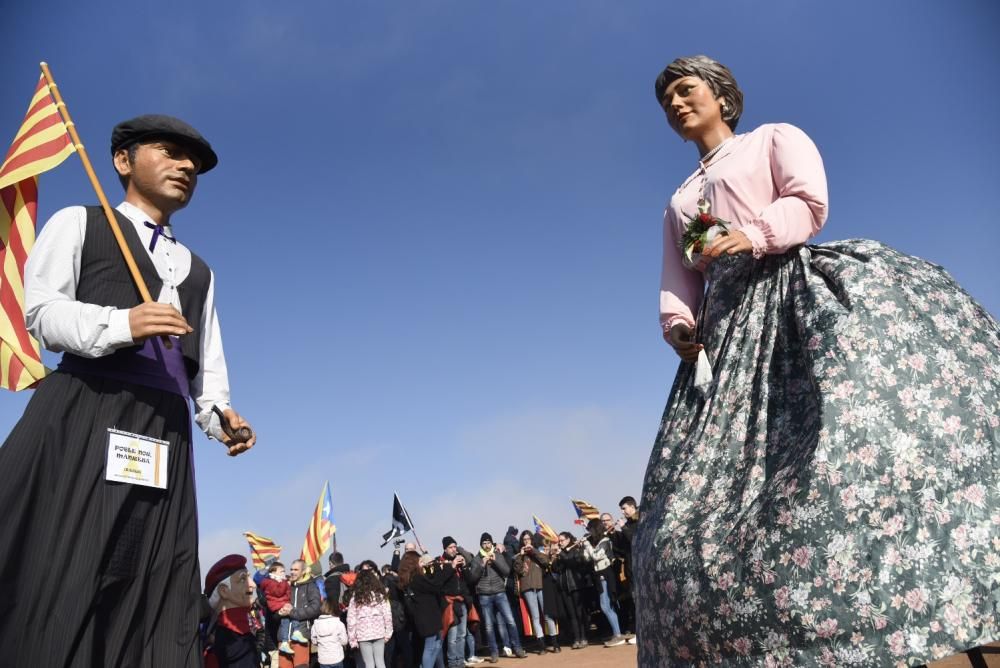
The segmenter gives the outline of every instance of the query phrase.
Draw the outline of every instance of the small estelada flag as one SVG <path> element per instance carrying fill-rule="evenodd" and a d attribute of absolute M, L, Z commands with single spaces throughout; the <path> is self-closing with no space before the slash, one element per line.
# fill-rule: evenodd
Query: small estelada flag
<path fill-rule="evenodd" d="M 307 531 L 300 558 L 306 563 L 307 569 L 319 562 L 323 554 L 328 548 L 336 530 L 332 515 L 332 498 L 328 481 L 326 482 L 319 498 Z"/>
<path fill-rule="evenodd" d="M 39 80 L 25 117 L 0 168 L 0 318 L 0 386 L 15 391 L 34 387 L 48 373 L 41 361 L 39 343 L 29 335 L 25 325 L 24 288 L 24 269 L 27 257 L 34 245 L 38 195 L 38 175 L 57 166 L 76 150 L 43 75 Z"/>
<path fill-rule="evenodd" d="M 585 525 L 590 519 L 600 519 L 600 513 L 597 508 L 585 501 L 576 499 L 571 499 L 577 518 L 573 523 L 580 525 Z"/>
<path fill-rule="evenodd" d="M 261 570 L 270 563 L 278 559 L 282 548 L 271 539 L 260 536 L 252 532 L 244 532 L 244 536 L 247 540 L 250 547 L 252 562 L 256 570 Z"/>
<path fill-rule="evenodd" d="M 533 515 L 533 522 L 536 533 L 540 534 L 546 542 L 554 543 L 558 541 L 559 538 L 557 532 L 549 525 L 536 516 Z"/>

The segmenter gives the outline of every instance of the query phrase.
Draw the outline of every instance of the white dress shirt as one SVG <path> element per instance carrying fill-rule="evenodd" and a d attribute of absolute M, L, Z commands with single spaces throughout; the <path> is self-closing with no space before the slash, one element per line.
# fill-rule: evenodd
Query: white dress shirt
<path fill-rule="evenodd" d="M 120 348 L 133 345 L 128 310 L 76 301 L 76 289 L 79 279 L 82 251 L 86 229 L 86 209 L 80 205 L 57 211 L 42 228 L 25 266 L 25 309 L 27 330 L 47 349 L 56 352 L 68 352 L 90 358 L 105 356 Z M 230 389 L 219 324 L 214 304 L 214 273 L 210 279 L 202 316 L 200 369 L 191 383 L 191 394 L 196 406 L 196 421 L 208 436 L 221 440 L 222 435 L 218 419 L 212 411 L 213 404 L 223 410 L 230 407 Z M 191 251 L 179 241 L 172 242 L 162 237 L 158 239 L 153 251 L 148 250 L 154 230 L 144 224 L 151 219 L 141 209 L 124 201 L 117 208 L 133 225 L 163 284 L 156 301 L 173 306 L 183 314 L 177 289 L 191 271 Z M 166 231 L 173 237 L 169 224 Z"/>

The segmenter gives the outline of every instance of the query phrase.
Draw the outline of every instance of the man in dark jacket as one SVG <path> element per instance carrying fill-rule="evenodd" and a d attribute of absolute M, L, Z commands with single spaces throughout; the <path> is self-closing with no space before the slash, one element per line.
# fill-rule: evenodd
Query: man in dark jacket
<path fill-rule="evenodd" d="M 294 560 L 290 566 L 289 571 L 289 581 L 291 582 L 290 607 L 286 615 L 299 623 L 299 629 L 304 636 L 305 643 L 298 640 L 293 633 L 290 643 L 294 651 L 293 666 L 309 666 L 309 642 L 311 623 L 320 616 L 321 596 L 316 580 L 303 560 Z"/>
<path fill-rule="evenodd" d="M 498 628 L 503 647 L 512 647 L 516 656 L 523 658 L 528 656 L 522 647 L 512 611 L 506 594 L 507 580 L 510 574 L 511 566 L 504 553 L 504 545 L 494 546 L 492 536 L 488 533 L 482 533 L 479 552 L 473 557 L 470 570 L 473 576 L 478 576 L 475 585 L 485 624 L 485 633 L 490 650 L 490 663 L 496 663 L 499 658 L 499 648 L 495 636 L 494 627 Z"/>
<path fill-rule="evenodd" d="M 307 631 L 311 626 L 311 622 L 320 616 L 321 597 L 316 580 L 307 568 L 305 562 L 301 560 L 296 560 L 290 565 L 289 578 L 292 582 L 291 595 L 291 610 L 288 615 L 291 619 L 305 623 L 304 627 Z"/>
<path fill-rule="evenodd" d="M 441 559 L 452 563 L 457 576 L 447 581 L 443 590 L 446 605 L 452 605 L 453 621 L 447 630 L 446 649 L 446 664 L 448 668 L 463 668 L 466 664 L 466 637 L 471 613 L 476 621 L 471 592 L 467 581 L 478 581 L 478 576 L 471 564 L 473 555 L 463 548 L 459 547 L 452 536 L 445 536 L 442 540 L 444 551 Z"/>
<path fill-rule="evenodd" d="M 519 613 L 514 615 L 517 632 L 519 638 L 524 636 L 523 618 L 520 612 L 520 603 L 519 594 L 517 588 L 517 580 L 514 576 L 507 579 L 507 592 L 508 606 L 513 610 L 517 610 Z M 520 550 L 517 528 L 510 524 L 503 539 L 504 552 L 502 556 L 506 559 L 509 566 L 513 568 L 513 560 Z M 511 655 L 509 651 L 504 651 L 507 656 Z"/>
<path fill-rule="evenodd" d="M 620 555 L 623 561 L 623 568 L 624 580 L 619 599 L 622 621 L 622 629 L 625 633 L 629 644 L 637 644 L 634 633 L 635 625 L 635 605 L 632 592 L 632 545 L 633 539 L 639 519 L 639 512 L 635 499 L 631 496 L 624 496 L 618 504 L 625 519 L 619 531 L 620 539 L 616 541 L 614 546 L 616 553 Z"/>
<path fill-rule="evenodd" d="M 508 527 L 508 528 L 503 540 L 503 545 L 505 549 L 505 554 L 508 558 L 508 562 L 512 563 L 513 558 L 518 552 L 520 548 L 518 537 L 518 529 L 512 525 Z"/>
<path fill-rule="evenodd" d="M 341 552 L 333 552 L 329 557 L 329 561 L 330 569 L 324 575 L 324 585 L 327 599 L 339 605 L 342 597 L 342 583 L 341 576 L 351 571 L 349 564 L 344 563 L 344 558 Z M 333 608 L 339 612 L 337 605 Z"/>

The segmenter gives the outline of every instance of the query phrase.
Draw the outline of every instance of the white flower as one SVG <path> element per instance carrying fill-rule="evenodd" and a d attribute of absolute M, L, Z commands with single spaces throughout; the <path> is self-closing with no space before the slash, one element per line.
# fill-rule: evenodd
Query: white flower
<path fill-rule="evenodd" d="M 917 458 L 919 453 L 917 447 L 919 443 L 918 439 L 913 435 L 905 432 L 898 432 L 893 439 L 890 447 L 895 459 L 905 462 L 910 463 L 914 462 Z"/>
<path fill-rule="evenodd" d="M 791 596 L 792 601 L 799 607 L 806 607 L 808 602 L 811 585 L 811 583 L 801 583 L 792 591 Z"/>
<path fill-rule="evenodd" d="M 911 650 L 916 653 L 922 653 L 926 651 L 926 647 L 927 639 L 926 635 L 918 631 L 912 631 L 907 638 L 907 642 Z"/>
<path fill-rule="evenodd" d="M 963 580 L 957 576 L 951 575 L 947 580 L 941 590 L 940 594 L 940 598 L 946 601 L 950 601 L 961 595 L 969 592 L 969 588 Z"/>

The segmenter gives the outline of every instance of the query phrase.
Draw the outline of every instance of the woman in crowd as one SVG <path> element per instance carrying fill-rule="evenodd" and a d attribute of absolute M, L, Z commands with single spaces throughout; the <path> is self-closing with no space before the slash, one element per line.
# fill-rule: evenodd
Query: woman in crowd
<path fill-rule="evenodd" d="M 585 603 L 587 591 L 592 587 L 592 568 L 582 541 L 577 541 L 571 533 L 562 531 L 559 535 L 559 542 L 550 561 L 552 571 L 557 581 L 559 594 L 562 599 L 562 606 L 573 638 L 572 649 L 580 649 L 587 646 L 586 631 L 589 626 Z"/>
<path fill-rule="evenodd" d="M 730 69 L 704 56 L 675 59 L 657 78 L 654 91 L 671 128 L 699 151 L 693 174 L 676 190 L 665 212 L 660 306 L 663 335 L 681 360 L 646 473 L 640 520 L 633 547 L 641 665 L 917 665 L 998 637 L 996 600 L 990 589 L 1000 573 L 994 540 L 1000 507 L 997 459 L 1000 394 L 1000 325 L 939 267 L 867 239 L 806 245 L 825 223 L 828 208 L 825 172 L 818 150 L 806 134 L 790 124 L 768 124 L 735 135 L 744 100 Z M 859 132 L 874 132 L 906 108 L 875 109 L 854 98 L 851 106 Z"/>
<path fill-rule="evenodd" d="M 558 553 L 559 547 L 557 542 L 546 542 L 543 549 L 548 560 L 548 564 L 543 569 L 543 609 L 548 630 L 545 638 L 547 651 L 553 653 L 561 652 L 558 630 L 558 625 L 566 619 L 566 611 L 560 591 L 557 576 L 552 570 L 552 563 L 553 555 Z"/>
<path fill-rule="evenodd" d="M 420 557 L 414 552 L 407 552 L 400 561 L 399 583 L 413 619 L 415 632 L 424 639 L 420 668 L 432 668 L 443 665 L 442 621 L 444 588 L 448 581 L 455 577 L 455 570 L 449 562 L 436 560 L 428 554 Z"/>
<path fill-rule="evenodd" d="M 600 608 L 608 623 L 612 634 L 611 638 L 604 643 L 606 647 L 619 646 L 625 644 L 626 640 L 621 632 L 617 613 L 612 604 L 612 599 L 615 595 L 617 582 L 615 578 L 611 560 L 613 549 L 611 542 L 601 521 L 595 518 L 590 520 L 587 525 L 587 535 L 584 541 L 585 558 L 592 563 L 594 578 L 594 584 L 598 594 Z"/>
<path fill-rule="evenodd" d="M 363 566 L 359 568 L 347 612 L 347 626 L 348 636 L 351 647 L 359 648 L 366 668 L 384 668 L 385 643 L 389 640 L 393 632 L 392 615 L 386 589 L 380 580 L 376 568 Z"/>
<path fill-rule="evenodd" d="M 545 649 L 545 628 L 541 625 L 544 611 L 543 572 L 548 564 L 548 558 L 543 551 L 534 545 L 534 534 L 526 529 L 520 535 L 520 548 L 514 559 L 514 571 L 517 578 L 520 593 L 524 600 L 530 614 L 533 635 L 536 639 L 535 653 L 542 653 Z M 552 636 L 557 633 L 554 621 L 550 618 L 546 620 L 548 627 L 548 635 Z"/>

